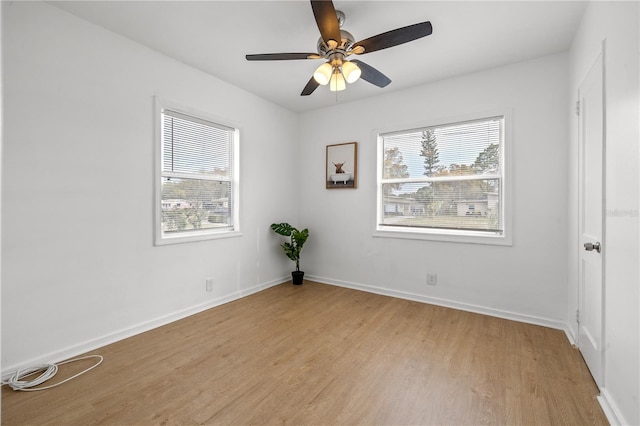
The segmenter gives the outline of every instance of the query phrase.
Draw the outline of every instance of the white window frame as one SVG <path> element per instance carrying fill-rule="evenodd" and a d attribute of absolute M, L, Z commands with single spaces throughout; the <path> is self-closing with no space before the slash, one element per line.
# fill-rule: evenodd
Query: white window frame
<path fill-rule="evenodd" d="M 377 177 L 375 225 L 373 233 L 375 237 L 422 240 L 461 243 L 512 246 L 512 177 L 511 168 L 512 162 L 511 147 L 513 143 L 512 128 L 512 111 L 508 109 L 502 109 L 452 117 L 436 119 L 410 125 L 396 125 L 388 128 L 375 130 L 374 135 L 377 140 L 377 161 L 376 165 Z M 383 224 L 384 208 L 384 196 L 382 192 L 382 183 L 393 183 L 394 180 L 383 179 L 384 150 L 382 136 L 389 133 L 408 132 L 417 129 L 442 126 L 450 124 L 481 120 L 499 116 L 503 116 L 503 141 L 501 148 L 502 159 L 501 170 L 501 183 L 502 187 L 501 198 L 503 229 L 502 234 L 495 234 L 481 231 L 407 227 L 388 226 Z"/>
<path fill-rule="evenodd" d="M 157 246 L 234 237 L 241 236 L 240 223 L 240 128 L 224 119 L 179 103 L 165 99 L 155 97 L 155 119 L 154 188 L 154 244 Z M 204 229 L 196 231 L 191 230 L 187 232 L 176 232 L 166 236 L 162 230 L 162 178 L 170 175 L 162 170 L 162 150 L 163 146 L 162 135 L 162 114 L 165 109 L 193 118 L 197 121 L 202 120 L 212 124 L 233 130 L 232 175 L 229 180 L 231 184 L 231 199 L 233 227 L 227 228 Z M 193 176 L 181 176 L 175 173 L 170 173 L 172 177 L 193 178 Z"/>

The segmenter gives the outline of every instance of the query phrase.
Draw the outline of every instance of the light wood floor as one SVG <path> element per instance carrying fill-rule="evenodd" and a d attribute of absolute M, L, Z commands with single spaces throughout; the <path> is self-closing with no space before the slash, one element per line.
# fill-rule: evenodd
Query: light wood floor
<path fill-rule="evenodd" d="M 300 286 L 285 284 L 94 351 L 105 356 L 103 364 L 77 379 L 48 391 L 25 393 L 2 388 L 2 425 L 54 424 L 58 425 L 237 424 L 319 424 L 413 425 L 552 424 L 577 425 L 608 424 L 595 398 L 596 388 L 578 351 L 571 346 L 562 331 L 310 282 Z M 62 367 L 55 381 L 87 366 Z"/>

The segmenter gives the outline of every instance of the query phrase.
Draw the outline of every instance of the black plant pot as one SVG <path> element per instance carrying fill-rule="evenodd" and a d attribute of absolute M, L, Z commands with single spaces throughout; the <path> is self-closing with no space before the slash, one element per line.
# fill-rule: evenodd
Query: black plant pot
<path fill-rule="evenodd" d="M 292 281 L 294 285 L 302 285 L 303 283 L 304 272 L 302 271 L 294 271 L 290 274 L 292 274 Z"/>

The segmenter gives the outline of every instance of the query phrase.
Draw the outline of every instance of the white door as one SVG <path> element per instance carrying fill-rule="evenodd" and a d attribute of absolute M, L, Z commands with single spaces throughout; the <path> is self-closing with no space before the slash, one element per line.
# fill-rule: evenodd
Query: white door
<path fill-rule="evenodd" d="M 600 55 L 579 88 L 579 238 L 579 310 L 578 314 L 579 322 L 578 345 L 597 385 L 603 387 L 603 332 L 604 328 L 603 267 L 603 210 L 604 205 L 603 190 L 604 139 L 603 70 L 602 55 Z"/>

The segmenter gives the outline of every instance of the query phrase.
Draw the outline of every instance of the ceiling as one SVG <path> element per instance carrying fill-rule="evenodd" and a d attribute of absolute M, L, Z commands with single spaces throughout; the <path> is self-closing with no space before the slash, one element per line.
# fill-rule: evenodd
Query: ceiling
<path fill-rule="evenodd" d="M 433 35 L 385 50 L 362 55 L 357 58 L 381 71 L 393 81 L 388 87 L 379 88 L 361 80 L 347 86 L 346 91 L 330 92 L 327 86 L 320 86 L 312 95 L 303 97 L 299 95 L 321 60 L 247 62 L 245 53 L 315 52 L 319 34 L 309 1 L 263 1 L 49 1 L 55 6 L 185 63 L 290 110 L 301 112 L 365 98 L 442 79 L 568 50 L 586 6 L 583 1 L 358 1 L 334 0 L 335 8 L 345 13 L 346 21 L 343 27 L 359 40 L 393 29 L 428 20 L 433 24 Z"/>

